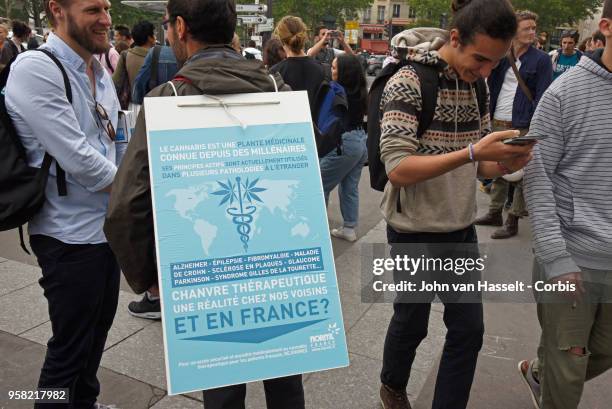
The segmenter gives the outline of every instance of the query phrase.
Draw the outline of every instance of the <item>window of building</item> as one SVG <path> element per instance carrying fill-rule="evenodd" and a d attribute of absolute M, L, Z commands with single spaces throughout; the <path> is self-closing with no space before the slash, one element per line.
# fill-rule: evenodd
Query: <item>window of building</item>
<path fill-rule="evenodd" d="M 412 7 L 410 7 L 409 10 L 409 18 L 414 19 L 416 18 L 416 9 L 415 9 Z"/>
<path fill-rule="evenodd" d="M 366 23 L 370 23 L 371 19 L 371 16 L 372 12 L 371 8 L 367 8 L 363 10 L 363 22 Z"/>
<path fill-rule="evenodd" d="M 400 16 L 400 5 L 398 4 L 394 4 L 393 7 L 393 15 L 391 15 L 395 18 L 399 18 Z"/>
<path fill-rule="evenodd" d="M 384 23 L 385 17 L 385 6 L 378 6 L 377 19 L 377 23 L 380 24 Z"/>

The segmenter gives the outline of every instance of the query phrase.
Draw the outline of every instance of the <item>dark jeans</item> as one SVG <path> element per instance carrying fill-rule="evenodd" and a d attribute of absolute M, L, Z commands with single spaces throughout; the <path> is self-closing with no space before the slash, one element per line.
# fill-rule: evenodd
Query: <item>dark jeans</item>
<path fill-rule="evenodd" d="M 484 330 L 482 303 L 454 303 L 445 301 L 446 296 L 439 295 L 445 306 L 443 320 L 448 329 L 437 377 L 432 409 L 459 409 L 466 408 L 475 371 L 478 355 L 482 345 Z M 432 293 L 430 303 L 394 303 L 394 313 L 386 335 L 381 376 L 382 383 L 394 389 L 403 390 L 407 387 L 411 369 L 419 344 L 427 336 L 429 316 L 434 295 Z M 413 234 L 399 233 L 388 227 L 388 240 L 394 254 L 394 244 L 417 243 L 473 243 L 476 250 L 477 237 L 474 226 L 463 230 L 449 233 L 417 233 Z M 425 254 L 434 258 L 440 254 L 433 255 Z"/>
<path fill-rule="evenodd" d="M 264 385 L 267 407 L 269 409 L 305 409 L 304 392 L 302 382 L 302 375 L 296 375 L 287 377 L 267 380 L 263 381 Z M 245 409 L 246 384 L 240 384 L 231 386 L 208 390 L 204 391 L 204 409 Z"/>
<path fill-rule="evenodd" d="M 38 386 L 46 388 L 70 388 L 70 404 L 36 404 L 35 408 L 47 409 L 58 408 L 91 409 L 95 403 L 100 390 L 100 385 L 96 375 L 101 359 L 108 332 L 113 322 L 118 303 L 120 271 L 116 260 L 108 244 L 93 244 L 79 245 L 67 244 L 47 236 L 35 235 L 30 238 L 30 243 L 42 270 L 42 277 L 39 282 L 48 301 L 49 313 L 53 334 L 47 344 L 47 351 L 41 372 Z"/>

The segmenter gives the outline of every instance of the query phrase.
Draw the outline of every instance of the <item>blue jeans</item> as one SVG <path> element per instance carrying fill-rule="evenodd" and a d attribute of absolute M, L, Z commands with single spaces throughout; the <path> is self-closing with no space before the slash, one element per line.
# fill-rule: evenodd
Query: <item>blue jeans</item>
<path fill-rule="evenodd" d="M 358 223 L 359 205 L 359 193 L 358 188 L 361 175 L 362 169 L 367 160 L 366 133 L 361 129 L 346 132 L 342 137 L 342 154 L 338 155 L 335 149 L 324 157 L 320 159 L 320 165 L 324 192 L 327 205 L 329 199 L 329 195 L 334 188 L 339 185 L 339 191 L 340 207 L 345 227 L 352 228 L 356 227 Z"/>

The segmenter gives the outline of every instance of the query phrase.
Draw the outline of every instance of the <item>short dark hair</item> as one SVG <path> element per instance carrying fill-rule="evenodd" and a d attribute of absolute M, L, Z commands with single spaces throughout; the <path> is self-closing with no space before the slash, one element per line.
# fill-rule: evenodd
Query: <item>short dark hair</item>
<path fill-rule="evenodd" d="M 17 37 L 22 38 L 27 36 L 31 33 L 31 29 L 28 25 L 21 21 L 17 20 L 13 20 L 12 25 L 12 27 L 13 35 Z"/>
<path fill-rule="evenodd" d="M 592 41 L 601 41 L 605 46 L 606 42 L 606 38 L 600 30 L 598 30 L 594 32 L 592 36 Z"/>
<path fill-rule="evenodd" d="M 132 29 L 131 34 L 133 39 L 136 46 L 141 46 L 145 45 L 148 41 L 150 37 L 154 37 L 155 33 L 155 27 L 151 22 L 147 21 L 141 21 L 136 23 Z"/>
<path fill-rule="evenodd" d="M 508 0 L 453 0 L 452 4 L 453 20 L 451 28 L 459 30 L 460 39 L 461 43 L 465 45 L 473 43 L 476 34 L 482 34 L 495 39 L 506 40 L 510 40 L 515 37 L 518 25 L 516 15 L 512 6 Z"/>
<path fill-rule="evenodd" d="M 169 0 L 167 6 L 168 16 L 172 25 L 176 22 L 177 17 L 181 16 L 185 21 L 191 36 L 197 41 L 207 44 L 230 44 L 233 38 L 237 22 L 237 17 L 235 4 L 235 0 Z"/>
<path fill-rule="evenodd" d="M 612 19 L 612 0 L 606 0 L 604 4 L 602 16 L 604 18 Z"/>
<path fill-rule="evenodd" d="M 565 38 L 572 38 L 577 44 L 579 40 L 579 33 L 575 30 L 563 30 L 560 37 L 561 40 Z"/>
<path fill-rule="evenodd" d="M 127 39 L 132 39 L 132 38 L 129 27 L 125 25 L 116 25 L 114 29 L 114 31 L 118 32 L 119 34 Z"/>
<path fill-rule="evenodd" d="M 272 38 L 267 41 L 264 48 L 263 55 L 264 64 L 269 68 L 275 65 L 280 62 L 286 58 L 286 54 L 283 48 L 282 42 L 277 38 Z"/>
<path fill-rule="evenodd" d="M 315 36 L 318 36 L 321 30 L 326 29 L 327 29 L 327 26 L 323 25 L 320 25 L 315 28 L 316 31 L 314 33 Z"/>
<path fill-rule="evenodd" d="M 247 46 L 251 48 L 253 48 L 257 47 L 257 45 L 255 41 L 253 40 L 249 40 Z"/>

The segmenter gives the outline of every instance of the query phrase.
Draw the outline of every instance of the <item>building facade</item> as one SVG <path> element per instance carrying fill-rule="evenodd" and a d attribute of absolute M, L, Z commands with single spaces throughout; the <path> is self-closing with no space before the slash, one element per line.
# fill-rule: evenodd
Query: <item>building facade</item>
<path fill-rule="evenodd" d="M 374 0 L 370 8 L 367 8 L 359 12 L 361 48 L 369 49 L 372 51 L 381 51 L 380 47 L 383 41 L 388 42 L 391 37 L 400 32 L 409 24 L 416 20 L 416 13 L 414 9 L 410 7 L 408 0 Z M 376 47 L 372 47 L 375 43 Z"/>

